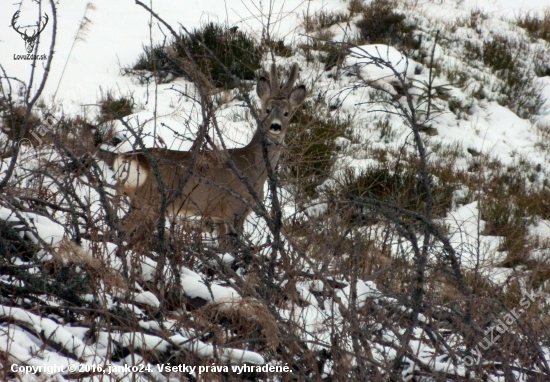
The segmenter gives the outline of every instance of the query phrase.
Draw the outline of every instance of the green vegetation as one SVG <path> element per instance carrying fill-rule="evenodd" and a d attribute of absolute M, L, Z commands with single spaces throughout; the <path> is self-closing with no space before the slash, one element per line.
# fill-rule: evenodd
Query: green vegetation
<path fill-rule="evenodd" d="M 21 129 L 25 120 L 26 108 L 20 106 L 16 106 L 11 109 L 7 106 L 3 107 L 0 103 L 0 117 L 2 130 L 10 140 L 19 140 Z M 23 138 L 30 140 L 33 144 L 38 143 L 31 133 L 33 131 L 40 125 L 40 119 L 35 113 L 31 112 L 27 121 L 25 133 Z"/>
<path fill-rule="evenodd" d="M 373 0 L 369 5 L 365 6 L 362 14 L 363 18 L 356 23 L 360 31 L 360 36 L 365 43 L 374 44 L 378 43 L 398 47 L 405 49 L 413 49 L 418 46 L 413 34 L 415 26 L 406 22 L 406 16 L 401 13 L 395 12 L 396 6 L 396 1 L 392 0 Z"/>
<path fill-rule="evenodd" d="M 287 181 L 296 186 L 304 194 L 310 196 L 316 196 L 316 188 L 332 175 L 338 152 L 336 139 L 345 135 L 351 123 L 349 119 L 336 117 L 326 113 L 316 102 L 308 102 L 297 110 L 291 122 L 291 127 L 286 138 L 286 143 L 289 148 L 289 153 L 286 159 L 287 165 L 283 167 L 287 169 Z"/>
<path fill-rule="evenodd" d="M 330 43 L 326 43 L 324 47 L 320 60 L 325 66 L 325 71 L 335 66 L 341 65 L 346 57 L 349 53 L 349 49 L 346 44 Z"/>
<path fill-rule="evenodd" d="M 512 86 L 515 85 L 516 78 L 512 75 L 516 70 L 515 58 L 514 58 L 510 49 L 510 41 L 505 37 L 499 36 L 495 36 L 493 40 L 484 43 L 482 54 L 482 61 L 488 66 L 501 78 L 507 80 L 508 85 Z"/>
<path fill-rule="evenodd" d="M 161 71 L 165 77 L 168 72 L 178 77 L 186 74 L 186 66 L 189 61 L 186 52 L 187 50 L 203 75 L 210 80 L 215 87 L 222 88 L 231 88 L 235 86 L 231 74 L 242 80 L 253 80 L 255 76 L 255 71 L 261 68 L 261 60 L 263 53 L 262 47 L 251 37 L 246 33 L 236 29 L 213 23 L 209 23 L 199 28 L 194 30 L 188 35 L 184 34 L 180 35 L 180 42 L 173 41 L 168 46 L 158 45 L 152 47 L 144 47 L 144 51 L 133 66 L 133 70 L 146 70 L 154 72 Z M 276 43 L 275 48 L 287 54 L 284 44 Z M 230 70 L 231 75 L 226 72 L 224 66 Z"/>
<path fill-rule="evenodd" d="M 426 193 L 418 174 L 418 169 L 413 167 L 397 168 L 393 169 L 386 163 L 363 169 L 358 172 L 349 169 L 345 171 L 341 184 L 338 188 L 336 200 L 342 200 L 351 207 L 351 211 L 343 209 L 344 213 L 349 221 L 359 223 L 371 218 L 364 216 L 360 198 L 372 198 L 395 205 L 421 214 L 425 213 Z M 452 184 L 440 184 L 434 181 L 432 176 L 432 196 L 434 201 L 433 214 L 437 217 L 444 217 L 451 207 L 453 191 L 457 188 Z"/>
<path fill-rule="evenodd" d="M 132 69 L 137 70 L 142 70 L 155 71 L 159 70 L 169 63 L 169 58 L 165 48 L 163 45 L 156 45 L 152 47 L 147 46 L 143 46 L 143 52 L 139 56 L 137 61 L 133 64 Z"/>
<path fill-rule="evenodd" d="M 275 40 L 268 44 L 271 49 L 273 49 L 274 54 L 278 56 L 285 57 L 290 57 L 293 55 L 294 51 L 293 47 L 290 45 L 285 44 L 284 39 L 280 39 L 282 40 Z"/>
<path fill-rule="evenodd" d="M 531 76 L 526 75 L 526 67 L 518 63 L 518 55 L 522 52 L 526 52 L 527 48 L 518 43 L 516 43 L 505 37 L 500 36 L 496 36 L 493 40 L 484 44 L 482 60 L 488 66 L 492 68 L 497 77 L 503 81 L 503 85 L 494 89 L 502 95 L 498 101 L 501 104 L 508 107 L 522 118 L 530 118 L 538 112 L 544 102 L 540 90 L 540 86 L 535 84 Z"/>
<path fill-rule="evenodd" d="M 517 25 L 527 30 L 530 36 L 535 39 L 543 39 L 550 43 L 550 9 L 547 9 L 541 17 L 535 13 L 528 13 L 518 17 Z"/>
<path fill-rule="evenodd" d="M 350 14 L 345 12 L 331 12 L 322 10 L 313 15 L 304 15 L 304 26 L 307 33 L 311 33 L 319 31 L 340 23 L 347 22 L 350 20 Z"/>
<path fill-rule="evenodd" d="M 501 169 L 492 176 L 485 187 L 485 195 L 482 199 L 481 206 L 481 218 L 486 221 L 484 235 L 502 236 L 504 238 L 499 249 L 507 252 L 507 258 L 504 265 L 512 267 L 521 264 L 529 265 L 531 261 L 529 256 L 536 244 L 528 237 L 528 226 L 533 223 L 536 218 L 550 219 L 550 210 L 546 202 L 550 197 L 550 188 L 534 186 L 528 178 L 534 179 L 535 169 L 529 170 L 518 168 Z"/>
<path fill-rule="evenodd" d="M 135 113 L 135 104 L 133 100 L 122 96 L 120 97 L 114 97 L 111 93 L 107 93 L 106 97 L 100 101 L 100 109 L 98 118 L 98 123 L 103 123 L 111 120 L 115 120 L 129 115 Z"/>

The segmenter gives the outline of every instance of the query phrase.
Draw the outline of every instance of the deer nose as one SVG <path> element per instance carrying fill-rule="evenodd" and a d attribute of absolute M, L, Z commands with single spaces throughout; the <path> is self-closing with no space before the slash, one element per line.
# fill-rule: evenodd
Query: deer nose
<path fill-rule="evenodd" d="M 276 120 L 272 122 L 270 126 L 270 130 L 274 133 L 278 134 L 281 132 L 282 126 L 280 122 L 281 121 Z"/>

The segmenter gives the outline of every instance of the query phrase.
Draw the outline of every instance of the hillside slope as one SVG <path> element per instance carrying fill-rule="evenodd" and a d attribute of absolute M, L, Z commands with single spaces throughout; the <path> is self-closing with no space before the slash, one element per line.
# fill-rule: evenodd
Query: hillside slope
<path fill-rule="evenodd" d="M 374 1 L 196 2 L 165 1 L 153 4 L 154 15 L 135 2 L 105 1 L 59 3 L 29 0 L 0 15 L 1 24 L 33 29 L 39 13 L 50 15 L 34 51 L 47 59 L 34 61 L 15 58 L 25 53 L 25 41 L 11 28 L 2 28 L 0 36 L 0 379 L 10 381 L 234 381 L 332 381 L 433 380 L 547 381 L 550 377 L 549 285 L 550 273 L 550 77 L 550 11 L 545 1 Z M 256 131 L 256 79 L 267 74 L 274 59 L 283 79 L 294 62 L 300 65 L 299 82 L 307 87 L 308 99 L 294 114 L 276 174 L 266 182 L 264 200 L 256 204 L 232 250 L 222 251 L 211 220 L 163 215 L 145 232 L 128 236 L 126 214 L 139 206 L 118 192 L 109 154 L 157 147 L 183 151 L 243 147 Z M 197 145 L 202 128 L 209 136 Z"/>

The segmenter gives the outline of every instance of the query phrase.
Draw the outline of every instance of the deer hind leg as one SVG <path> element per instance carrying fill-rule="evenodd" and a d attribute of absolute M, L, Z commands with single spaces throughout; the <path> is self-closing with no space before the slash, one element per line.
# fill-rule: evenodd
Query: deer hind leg
<path fill-rule="evenodd" d="M 226 251 L 236 251 L 241 246 L 241 240 L 243 235 L 244 227 L 244 222 L 246 218 L 246 215 L 240 215 L 235 217 L 231 223 L 226 221 L 222 221 L 218 222 L 217 227 L 218 236 L 219 240 L 219 249 Z"/>
<path fill-rule="evenodd" d="M 113 166 L 117 179 L 117 193 L 121 195 L 127 195 L 131 201 L 131 210 L 122 220 L 121 228 L 123 238 L 131 247 L 149 241 L 153 235 L 159 219 L 160 204 L 156 195 L 153 183 L 153 178 L 149 176 L 151 168 L 144 155 L 137 153 L 120 155 L 115 158 Z"/>
<path fill-rule="evenodd" d="M 156 206 L 147 204 L 141 204 L 131 206 L 131 211 L 124 216 L 121 221 L 121 230 L 123 240 L 127 242 L 130 247 L 133 247 L 150 241 L 154 234 L 159 218 L 158 209 Z"/>

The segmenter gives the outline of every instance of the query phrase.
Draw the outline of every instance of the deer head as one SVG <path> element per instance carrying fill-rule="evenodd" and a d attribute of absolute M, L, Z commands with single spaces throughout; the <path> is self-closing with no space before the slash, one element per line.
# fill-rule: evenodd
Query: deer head
<path fill-rule="evenodd" d="M 257 82 L 257 93 L 261 101 L 262 107 L 261 113 L 262 123 L 262 127 L 270 140 L 281 143 L 288 129 L 290 120 L 295 110 L 304 100 L 306 96 L 306 89 L 304 85 L 293 88 L 297 78 L 299 67 L 296 63 L 291 67 L 289 78 L 285 85 L 280 87 L 278 80 L 276 64 L 272 64 L 271 70 L 270 81 L 263 77 Z"/>
<path fill-rule="evenodd" d="M 44 22 L 37 22 L 37 29 L 33 30 L 32 34 L 31 36 L 27 35 L 27 30 L 26 28 L 23 34 L 15 24 L 20 15 L 20 11 L 18 11 L 13 15 L 12 22 L 12 26 L 15 31 L 20 34 L 24 41 L 25 41 L 25 45 L 27 53 L 32 53 L 36 40 L 39 35 L 44 29 L 48 22 L 49 18 L 47 14 L 46 14 L 40 19 Z"/>

